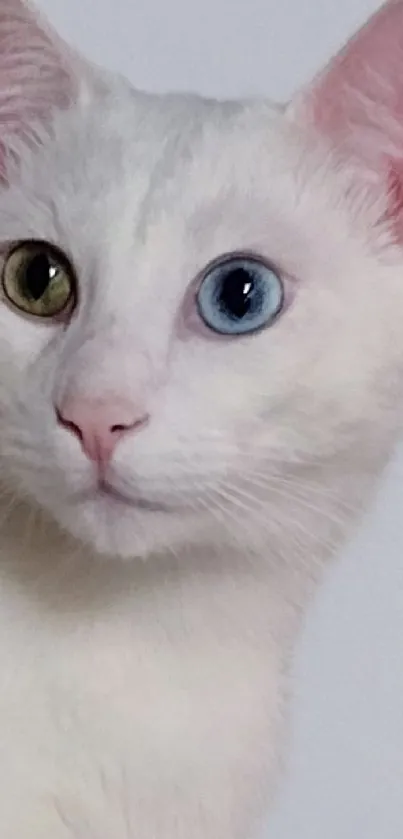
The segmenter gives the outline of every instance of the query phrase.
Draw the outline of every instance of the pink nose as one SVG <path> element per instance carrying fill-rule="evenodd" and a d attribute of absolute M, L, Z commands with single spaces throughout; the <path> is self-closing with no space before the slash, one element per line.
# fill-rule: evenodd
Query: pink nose
<path fill-rule="evenodd" d="M 122 398 L 114 397 L 108 397 L 96 399 L 67 395 L 56 411 L 59 423 L 74 434 L 78 438 L 87 457 L 102 467 L 108 464 L 118 443 L 122 438 L 130 433 L 140 429 L 148 420 L 148 416 L 139 414 L 131 402 Z"/>

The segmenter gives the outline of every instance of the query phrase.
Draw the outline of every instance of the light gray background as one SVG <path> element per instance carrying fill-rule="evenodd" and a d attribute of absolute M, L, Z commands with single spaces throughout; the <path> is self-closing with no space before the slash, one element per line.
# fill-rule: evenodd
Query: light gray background
<path fill-rule="evenodd" d="M 403 636 L 403 454 L 391 467 L 377 505 L 359 535 L 330 574 L 310 616 L 297 658 L 294 715 L 294 741 L 288 778 L 277 809 L 266 831 L 267 839 L 403 839 L 403 670 L 401 653 Z M 155 90 L 192 89 L 211 94 L 238 95 L 248 93 L 284 98 L 313 74 L 355 28 L 380 4 L 377 0 L 40 0 L 41 5 L 66 36 L 97 60 L 125 73 L 139 86 Z"/>

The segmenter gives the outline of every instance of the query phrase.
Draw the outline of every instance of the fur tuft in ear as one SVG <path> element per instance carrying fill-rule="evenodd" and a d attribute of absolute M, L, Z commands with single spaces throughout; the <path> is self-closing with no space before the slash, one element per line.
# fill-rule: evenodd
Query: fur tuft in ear
<path fill-rule="evenodd" d="M 329 138 L 334 148 L 351 158 L 360 168 L 365 178 L 379 184 L 381 188 L 386 188 L 390 196 L 389 211 L 402 230 L 398 238 L 403 239 L 403 0 L 389 0 L 372 18 L 320 75 L 316 78 L 311 86 L 296 97 L 289 107 L 289 115 L 316 129 Z"/>
<path fill-rule="evenodd" d="M 84 62 L 56 35 L 29 2 L 22 0 L 1 0 L 0 5 L 0 175 L 4 176 L 5 157 L 15 135 L 25 135 L 33 122 L 46 120 L 53 110 L 66 108 L 79 97 Z"/>

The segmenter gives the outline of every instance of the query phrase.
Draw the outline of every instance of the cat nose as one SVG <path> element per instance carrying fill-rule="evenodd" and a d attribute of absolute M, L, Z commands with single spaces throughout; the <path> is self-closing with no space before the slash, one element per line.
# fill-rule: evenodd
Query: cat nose
<path fill-rule="evenodd" d="M 117 445 L 122 438 L 140 429 L 147 423 L 149 418 L 147 414 L 138 412 L 130 401 L 123 398 L 113 397 L 94 399 L 82 397 L 67 395 L 56 410 L 59 424 L 74 434 L 80 442 L 83 450 L 89 459 L 104 468 L 111 459 Z"/>

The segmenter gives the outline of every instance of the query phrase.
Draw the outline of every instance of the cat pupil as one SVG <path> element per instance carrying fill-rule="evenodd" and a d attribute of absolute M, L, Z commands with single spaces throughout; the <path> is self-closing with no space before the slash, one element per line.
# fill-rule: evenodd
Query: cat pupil
<path fill-rule="evenodd" d="M 253 278 L 249 272 L 243 268 L 239 268 L 229 272 L 223 280 L 220 295 L 220 301 L 222 308 L 233 316 L 240 319 L 246 315 L 250 310 L 252 303 L 252 298 L 255 284 Z"/>
<path fill-rule="evenodd" d="M 45 254 L 37 254 L 30 262 L 26 268 L 23 283 L 24 289 L 27 295 L 36 302 L 43 296 L 51 281 L 53 275 L 49 259 Z"/>

